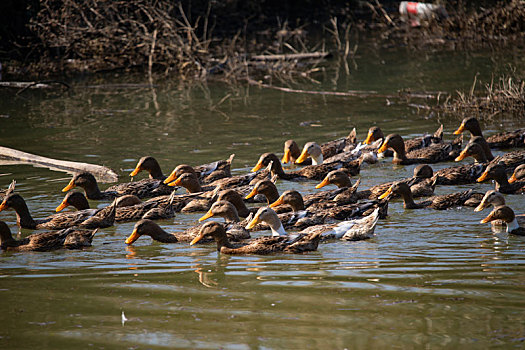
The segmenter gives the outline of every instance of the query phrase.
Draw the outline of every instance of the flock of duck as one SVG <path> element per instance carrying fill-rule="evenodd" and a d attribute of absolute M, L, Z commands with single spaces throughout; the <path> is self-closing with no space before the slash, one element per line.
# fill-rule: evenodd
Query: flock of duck
<path fill-rule="evenodd" d="M 357 143 L 355 128 L 348 136 L 319 145 L 309 141 L 301 150 L 293 140 L 286 140 L 282 160 L 273 153 L 263 153 L 249 174 L 232 175 L 230 171 L 233 158 L 195 167 L 185 164 L 177 166 L 168 177 L 164 175 L 157 161 L 152 157 L 141 158 L 130 176 L 134 177 L 143 171 L 149 173 L 149 178 L 118 184 L 101 192 L 94 176 L 86 172 L 76 174 L 62 192 L 68 192 L 54 214 L 42 219 L 33 219 L 23 198 L 15 192 L 15 181 L 0 194 L 0 211 L 11 209 L 15 211 L 19 228 L 46 229 L 50 231 L 32 234 L 20 240 L 13 239 L 10 228 L 4 221 L 0 221 L 0 247 L 5 250 L 24 251 L 47 251 L 57 249 L 79 249 L 90 245 L 97 230 L 111 226 L 116 222 L 137 221 L 125 243 L 131 245 L 144 234 L 163 243 L 188 242 L 192 245 L 216 240 L 218 252 L 226 254 L 266 254 L 278 252 L 297 253 L 316 250 L 321 240 L 360 240 L 372 237 L 378 220 L 387 216 L 388 201 L 401 196 L 406 210 L 425 208 L 441 210 L 461 206 L 472 206 L 476 212 L 492 206 L 494 210 L 480 222 L 504 226 L 509 234 L 525 235 L 525 218 L 506 206 L 504 194 L 525 194 L 525 150 L 514 150 L 497 157 L 493 156 L 491 148 L 525 148 L 525 128 L 484 138 L 477 118 L 465 118 L 453 135 L 459 135 L 451 142 L 443 141 L 443 125 L 433 134 L 406 140 L 398 134 L 384 135 L 379 127 L 371 127 L 364 142 Z M 413 177 L 376 185 L 364 190 L 357 190 L 361 180 L 352 183 L 351 177 L 359 174 L 362 167 L 384 157 L 393 157 L 392 162 L 401 165 L 416 164 Z M 173 218 L 176 212 L 204 212 L 199 222 L 222 216 L 224 222 L 212 221 L 200 223 L 181 232 L 166 232 L 153 220 Z M 468 190 L 442 195 L 433 195 L 437 185 L 469 184 L 493 179 L 496 188 L 484 194 Z M 275 184 L 277 180 L 298 181 L 317 181 L 316 189 L 332 186 L 336 188 L 303 195 L 297 191 L 289 190 L 280 194 Z M 428 164 L 452 160 L 464 163 L 435 172 Z M 88 200 L 113 201 L 102 209 L 91 209 Z M 270 230 L 271 236 L 252 238 L 251 231 Z M 283 170 L 284 163 L 305 165 L 295 170 Z M 466 130 L 472 134 L 470 140 L 463 143 L 463 134 Z M 177 194 L 178 187 L 184 187 L 187 193 Z M 264 202 L 263 206 L 246 206 L 255 202 Z M 415 197 L 427 197 L 423 201 L 415 202 Z M 81 188 L 84 192 L 74 192 L 72 188 Z M 63 212 L 69 206 L 76 210 Z M 474 162 L 463 161 L 471 156 Z"/>

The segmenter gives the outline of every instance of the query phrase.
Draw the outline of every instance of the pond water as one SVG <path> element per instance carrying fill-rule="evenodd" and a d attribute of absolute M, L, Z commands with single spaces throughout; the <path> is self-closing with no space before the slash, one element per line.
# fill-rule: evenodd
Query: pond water
<path fill-rule="evenodd" d="M 356 242 L 333 242 L 321 244 L 317 252 L 302 255 L 220 256 L 213 245 L 160 244 L 145 236 L 128 248 L 123 241 L 132 231 L 133 223 L 120 224 L 99 231 L 90 250 L 37 253 L 0 253 L 0 347 L 5 348 L 67 349 L 71 348 L 138 349 L 185 348 L 215 349 L 346 348 L 522 348 L 525 340 L 525 238 L 492 233 L 489 226 L 478 223 L 488 212 L 476 213 L 469 208 L 457 208 L 445 211 L 404 210 L 400 201 L 390 203 L 388 219 L 379 221 L 374 239 Z M 458 120 L 418 111 L 401 100 L 374 97 L 350 98 L 285 93 L 256 87 L 239 87 L 236 91 L 219 83 L 187 86 L 175 80 L 157 81 L 155 88 L 119 88 L 120 83 L 147 84 L 145 76 L 128 73 L 71 79 L 72 90 L 62 93 L 30 90 L 17 97 L 12 91 L 0 90 L 0 145 L 54 158 L 102 164 L 114 168 L 125 182 L 140 156 L 153 155 L 167 173 L 180 163 L 199 164 L 225 158 L 235 152 L 234 173 L 249 172 L 262 152 L 282 153 L 282 143 L 291 137 L 301 145 L 308 141 L 323 142 L 344 136 L 355 126 L 362 141 L 371 125 L 409 137 L 433 131 L 443 122 L 447 140 L 458 125 Z M 492 56 L 487 54 L 415 53 L 401 49 L 382 50 L 363 47 L 351 65 L 350 77 L 337 70 L 333 61 L 316 78 L 322 83 L 299 86 L 307 90 L 373 90 L 383 94 L 395 94 L 398 89 L 452 92 L 469 89 L 477 72 L 480 80 L 489 81 L 493 72 L 497 75 L 511 65 L 523 71 L 522 55 L 514 53 Z M 70 179 L 70 175 L 25 165 L 0 166 L 0 188 L 6 188 L 13 178 L 17 180 L 17 190 L 27 201 L 34 218 L 50 215 L 64 196 L 60 191 Z M 362 188 L 412 175 L 413 166 L 395 167 L 387 160 L 361 170 Z M 160 224 L 169 231 L 181 230 L 196 223 L 202 213 L 181 214 Z M 503 119 L 483 125 L 487 136 L 500 130 L 525 127 L 525 120 Z M 493 187 L 492 183 L 437 187 L 438 195 L 469 188 L 484 192 Z M 304 193 L 314 192 L 316 182 L 297 183 L 278 181 L 278 190 L 296 189 Z M 508 205 L 523 213 L 525 197 L 507 194 Z M 0 216 L 16 232 L 14 211 L 1 211 Z M 444 163 L 433 166 L 434 170 L 455 164 Z M 22 229 L 22 237 L 31 232 Z"/>

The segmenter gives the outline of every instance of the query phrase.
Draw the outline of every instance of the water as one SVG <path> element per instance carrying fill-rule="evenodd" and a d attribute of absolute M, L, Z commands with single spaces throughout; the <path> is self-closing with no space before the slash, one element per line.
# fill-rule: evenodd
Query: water
<path fill-rule="evenodd" d="M 441 212 L 428 210 L 406 211 L 398 200 L 389 206 L 389 218 L 379 222 L 374 239 L 357 242 L 334 242 L 321 244 L 317 252 L 303 255 L 241 256 L 220 256 L 212 245 L 159 244 L 144 236 L 129 248 L 123 242 L 132 231 L 133 223 L 125 223 L 99 231 L 90 250 L 37 253 L 0 253 L 1 348 L 69 349 L 74 347 L 114 349 L 209 348 L 253 349 L 304 348 L 523 348 L 524 337 L 525 238 L 492 233 L 487 225 L 478 224 L 487 212 L 477 213 L 466 207 Z M 71 81 L 74 88 L 68 92 L 29 91 L 18 97 L 11 91 L 0 90 L 0 138 L 2 145 L 49 157 L 107 165 L 120 173 L 123 182 L 141 156 L 154 155 L 167 173 L 179 163 L 202 164 L 236 153 L 234 172 L 249 172 L 262 152 L 282 152 L 282 142 L 291 137 L 301 144 L 312 140 L 323 142 L 344 136 L 355 126 L 361 140 L 370 125 L 379 124 L 386 133 L 397 132 L 407 137 L 433 131 L 443 122 L 448 140 L 459 122 L 428 113 L 419 113 L 398 99 L 370 98 L 344 98 L 282 93 L 250 86 L 232 90 L 220 83 L 186 86 L 174 80 L 158 81 L 155 89 L 143 88 L 127 89 L 103 84 L 146 83 L 142 75 L 119 73 L 98 78 L 88 77 Z M 520 68 L 519 55 L 507 54 L 500 60 L 482 53 L 460 54 L 441 53 L 415 54 L 400 49 L 376 50 L 361 47 L 350 77 L 338 74 L 332 62 L 317 77 L 323 84 L 305 84 L 302 89 L 347 90 L 374 90 L 384 94 L 395 94 L 398 89 L 445 91 L 468 90 L 477 72 L 480 80 L 489 81 L 492 72 L 502 72 L 509 63 Z M 68 183 L 70 175 L 24 165 L 0 167 L 0 187 L 5 188 L 13 178 L 35 217 L 48 216 L 64 197 L 60 190 Z M 413 166 L 396 167 L 384 162 L 361 170 L 361 188 L 411 175 Z M 195 223 L 202 213 L 179 214 L 172 220 L 159 222 L 168 231 L 181 230 Z M 279 181 L 278 190 L 296 189 L 304 193 L 314 192 L 315 182 L 299 183 Z M 523 120 L 505 121 L 484 126 L 488 133 L 525 126 Z M 486 192 L 492 184 L 438 187 L 437 193 L 442 194 L 468 188 Z M 510 206 L 522 213 L 525 202 L 523 196 L 505 196 Z M 5 210 L 0 216 L 16 232 L 14 212 Z M 445 163 L 432 166 L 436 169 L 453 165 Z"/>

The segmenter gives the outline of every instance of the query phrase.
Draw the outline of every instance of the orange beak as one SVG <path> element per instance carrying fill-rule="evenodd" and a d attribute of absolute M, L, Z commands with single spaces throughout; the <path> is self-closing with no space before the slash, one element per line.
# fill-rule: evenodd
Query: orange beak
<path fill-rule="evenodd" d="M 513 173 L 513 175 L 509 178 L 508 182 L 511 183 L 513 183 L 517 181 L 517 179 L 515 175 L 517 174 Z"/>
<path fill-rule="evenodd" d="M 488 205 L 484 200 L 473 210 L 476 212 L 477 212 L 484 210 L 487 206 L 488 208 Z"/>
<path fill-rule="evenodd" d="M 475 181 L 480 182 L 482 182 L 488 179 L 488 172 L 486 171 Z"/>
<path fill-rule="evenodd" d="M 325 186 L 330 184 L 329 179 L 328 181 L 328 177 L 325 177 L 322 182 L 316 185 L 315 188 L 318 189 L 323 188 Z"/>
<path fill-rule="evenodd" d="M 303 150 L 301 154 L 298 159 L 296 159 L 295 163 L 298 164 L 299 164 L 305 161 L 309 156 L 309 154 L 307 150 Z"/>
<path fill-rule="evenodd" d="M 262 160 L 259 160 L 257 164 L 251 169 L 251 172 L 255 172 L 259 170 L 263 167 Z"/>
<path fill-rule="evenodd" d="M 459 135 L 465 131 L 464 124 L 462 123 L 459 128 L 455 131 L 454 132 L 453 134 L 455 135 Z"/>
<path fill-rule="evenodd" d="M 58 212 L 59 212 L 68 206 L 69 206 L 69 204 L 66 199 L 64 199 L 59 206 L 56 207 L 55 211 Z"/>
<path fill-rule="evenodd" d="M 491 212 L 488 216 L 480 221 L 480 223 L 486 223 L 496 220 L 493 216 L 493 212 Z"/>
<path fill-rule="evenodd" d="M 207 213 L 197 220 L 200 222 L 205 220 L 209 218 L 214 216 L 214 214 L 211 209 L 207 212 Z"/>
<path fill-rule="evenodd" d="M 66 192 L 74 188 L 75 187 L 76 187 L 74 180 L 75 179 L 71 179 L 71 180 L 67 186 L 62 189 L 62 192 Z"/>
<path fill-rule="evenodd" d="M 169 176 L 169 177 L 164 180 L 163 182 L 164 184 L 168 184 L 173 181 L 177 178 L 176 175 L 175 169 Z"/>
<path fill-rule="evenodd" d="M 140 236 L 137 232 L 137 231 L 138 230 L 134 229 L 131 235 L 126 239 L 125 243 L 129 245 L 135 242 Z"/>
<path fill-rule="evenodd" d="M 128 175 L 132 177 L 133 177 L 137 175 L 142 169 L 141 169 L 140 165 L 137 165 L 135 169 Z"/>
<path fill-rule="evenodd" d="M 457 162 L 460 161 L 464 159 L 468 156 L 466 152 L 466 150 L 463 150 L 458 157 L 455 158 L 456 163 Z"/>
<path fill-rule="evenodd" d="M 385 152 L 388 148 L 389 147 L 387 142 L 384 142 L 382 146 L 379 148 L 377 152 L 380 153 Z"/>
<path fill-rule="evenodd" d="M 258 192 L 256 188 L 254 187 L 250 193 L 245 197 L 245 199 L 249 199 L 253 197 L 258 194 Z"/>
<path fill-rule="evenodd" d="M 379 199 L 383 199 L 385 198 L 392 193 L 392 187 L 390 187 L 387 191 L 377 198 Z"/>
<path fill-rule="evenodd" d="M 369 132 L 366 139 L 365 139 L 364 143 L 368 145 L 372 143 L 372 142 L 376 140 L 373 140 L 373 133 Z"/>
<path fill-rule="evenodd" d="M 273 208 L 280 205 L 284 203 L 283 200 L 283 195 L 281 195 L 275 202 L 269 205 L 270 208 Z"/>
<path fill-rule="evenodd" d="M 167 185 L 173 187 L 176 186 L 181 186 L 181 177 L 177 178 L 174 182 L 172 182 Z"/>
<path fill-rule="evenodd" d="M 284 152 L 284 154 L 282 158 L 281 162 L 284 164 L 288 163 L 290 161 L 291 153 L 289 149 L 286 149 Z"/>
<path fill-rule="evenodd" d="M 204 236 L 205 235 L 200 235 L 196 237 L 190 242 L 190 245 L 193 245 L 199 242 Z"/>
<path fill-rule="evenodd" d="M 0 211 L 1 211 L 7 208 L 7 206 L 4 200 L 0 205 Z"/>

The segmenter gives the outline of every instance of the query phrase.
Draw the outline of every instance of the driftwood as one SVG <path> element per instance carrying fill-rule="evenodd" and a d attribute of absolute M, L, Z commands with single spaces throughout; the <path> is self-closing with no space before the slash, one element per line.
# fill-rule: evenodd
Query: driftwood
<path fill-rule="evenodd" d="M 46 167 L 52 170 L 59 171 L 63 171 L 72 174 L 86 171 L 91 173 L 96 177 L 98 181 L 106 183 L 111 182 L 115 182 L 118 180 L 118 176 L 112 169 L 102 166 L 85 163 L 60 160 L 53 159 L 28 153 L 5 147 L 0 147 L 0 165 L 27 164 L 39 167 Z"/>

